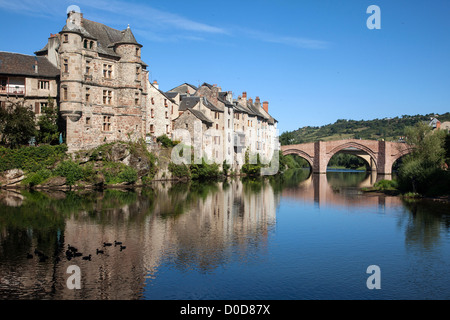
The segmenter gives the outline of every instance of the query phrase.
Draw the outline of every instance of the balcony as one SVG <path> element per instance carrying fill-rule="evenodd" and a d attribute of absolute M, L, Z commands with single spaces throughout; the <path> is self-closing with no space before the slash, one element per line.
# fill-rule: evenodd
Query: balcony
<path fill-rule="evenodd" d="M 17 86 L 1 86 L 0 89 L 0 94 L 17 95 L 25 95 L 25 87 Z"/>

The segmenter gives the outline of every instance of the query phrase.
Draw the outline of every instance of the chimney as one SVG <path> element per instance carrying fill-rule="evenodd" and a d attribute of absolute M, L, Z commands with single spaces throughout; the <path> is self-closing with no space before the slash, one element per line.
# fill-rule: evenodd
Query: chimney
<path fill-rule="evenodd" d="M 153 86 L 157 89 L 159 90 L 159 85 L 157 81 L 158 80 L 154 80 L 153 82 Z"/>
<path fill-rule="evenodd" d="M 268 113 L 269 102 L 265 101 L 264 103 L 263 101 L 263 109 Z"/>
<path fill-rule="evenodd" d="M 35 57 L 35 61 L 34 68 L 35 73 L 38 74 L 38 64 L 37 57 Z"/>
<path fill-rule="evenodd" d="M 247 99 L 247 92 L 243 92 L 242 94 L 242 98 L 245 99 Z"/>
<path fill-rule="evenodd" d="M 249 98 L 248 101 L 250 104 L 253 104 L 253 99 L 251 98 Z"/>
<path fill-rule="evenodd" d="M 255 99 L 255 106 L 257 107 L 261 107 L 260 99 L 258 95 Z"/>

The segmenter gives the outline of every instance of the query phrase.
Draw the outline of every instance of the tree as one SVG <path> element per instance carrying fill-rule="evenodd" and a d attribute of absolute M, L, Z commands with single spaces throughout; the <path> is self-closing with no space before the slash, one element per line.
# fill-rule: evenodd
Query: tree
<path fill-rule="evenodd" d="M 246 174 L 250 176 L 259 176 L 261 175 L 261 171 L 262 165 L 260 159 L 259 154 L 254 154 L 250 155 L 250 151 L 248 149 L 245 154 L 245 161 L 243 166 L 242 167 L 241 171 Z M 252 159 L 250 161 L 250 157 L 251 155 Z M 256 162 L 255 159 L 255 155 L 256 157 Z"/>
<path fill-rule="evenodd" d="M 445 161 L 445 152 L 444 145 L 446 132 L 438 130 L 434 131 L 428 126 L 419 122 L 415 127 L 407 128 L 406 132 L 407 142 L 413 150 L 411 154 L 405 156 L 399 170 L 399 188 L 403 191 L 411 191 L 416 193 L 433 195 L 442 194 L 448 192 L 447 188 L 448 182 L 448 172 L 443 169 Z"/>
<path fill-rule="evenodd" d="M 48 100 L 48 105 L 43 107 L 41 111 L 42 113 L 38 121 L 39 130 L 38 135 L 38 141 L 45 143 L 54 144 L 58 142 L 59 134 L 58 122 L 59 118 L 59 114 L 58 109 L 54 104 L 53 98 L 49 97 Z"/>
<path fill-rule="evenodd" d="M 5 108 L 0 108 L 0 131 L 2 138 L 2 143 L 6 144 L 14 148 L 19 146 L 28 144 L 31 138 L 36 135 L 35 118 L 34 112 L 30 108 L 23 106 L 23 103 L 17 102 L 8 104 Z"/>

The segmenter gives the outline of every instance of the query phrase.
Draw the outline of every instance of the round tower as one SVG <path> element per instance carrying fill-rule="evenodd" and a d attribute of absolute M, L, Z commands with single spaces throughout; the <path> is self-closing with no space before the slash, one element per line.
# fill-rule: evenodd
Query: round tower
<path fill-rule="evenodd" d="M 66 24 L 60 34 L 60 47 L 59 52 L 61 73 L 60 80 L 60 106 L 61 114 L 65 119 L 69 119 L 73 121 L 78 121 L 82 114 L 82 95 L 81 97 L 83 76 L 82 71 L 82 44 L 83 40 L 82 29 L 82 13 L 75 11 L 69 11 Z"/>

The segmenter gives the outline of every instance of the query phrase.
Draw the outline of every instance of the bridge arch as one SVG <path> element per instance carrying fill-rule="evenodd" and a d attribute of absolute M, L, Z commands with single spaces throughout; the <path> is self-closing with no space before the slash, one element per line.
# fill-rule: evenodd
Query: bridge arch
<path fill-rule="evenodd" d="M 326 165 L 327 166 L 332 157 L 337 154 L 341 152 L 352 154 L 360 158 L 366 162 L 368 168 L 370 168 L 370 171 L 377 171 L 378 166 L 377 161 L 377 156 L 374 151 L 369 147 L 360 143 L 353 141 L 346 141 L 344 140 L 342 144 L 334 147 L 334 148 L 327 152 L 327 159 L 325 159 Z M 366 155 L 370 157 L 368 158 L 356 151 L 352 152 L 345 149 L 355 149 L 361 151 Z"/>
<path fill-rule="evenodd" d="M 304 151 L 298 149 L 292 148 L 294 149 L 288 149 L 282 152 L 284 156 L 285 155 L 291 155 L 289 154 L 296 155 L 297 155 L 301 157 L 307 161 L 312 169 L 314 164 L 314 159 L 309 154 Z"/>

